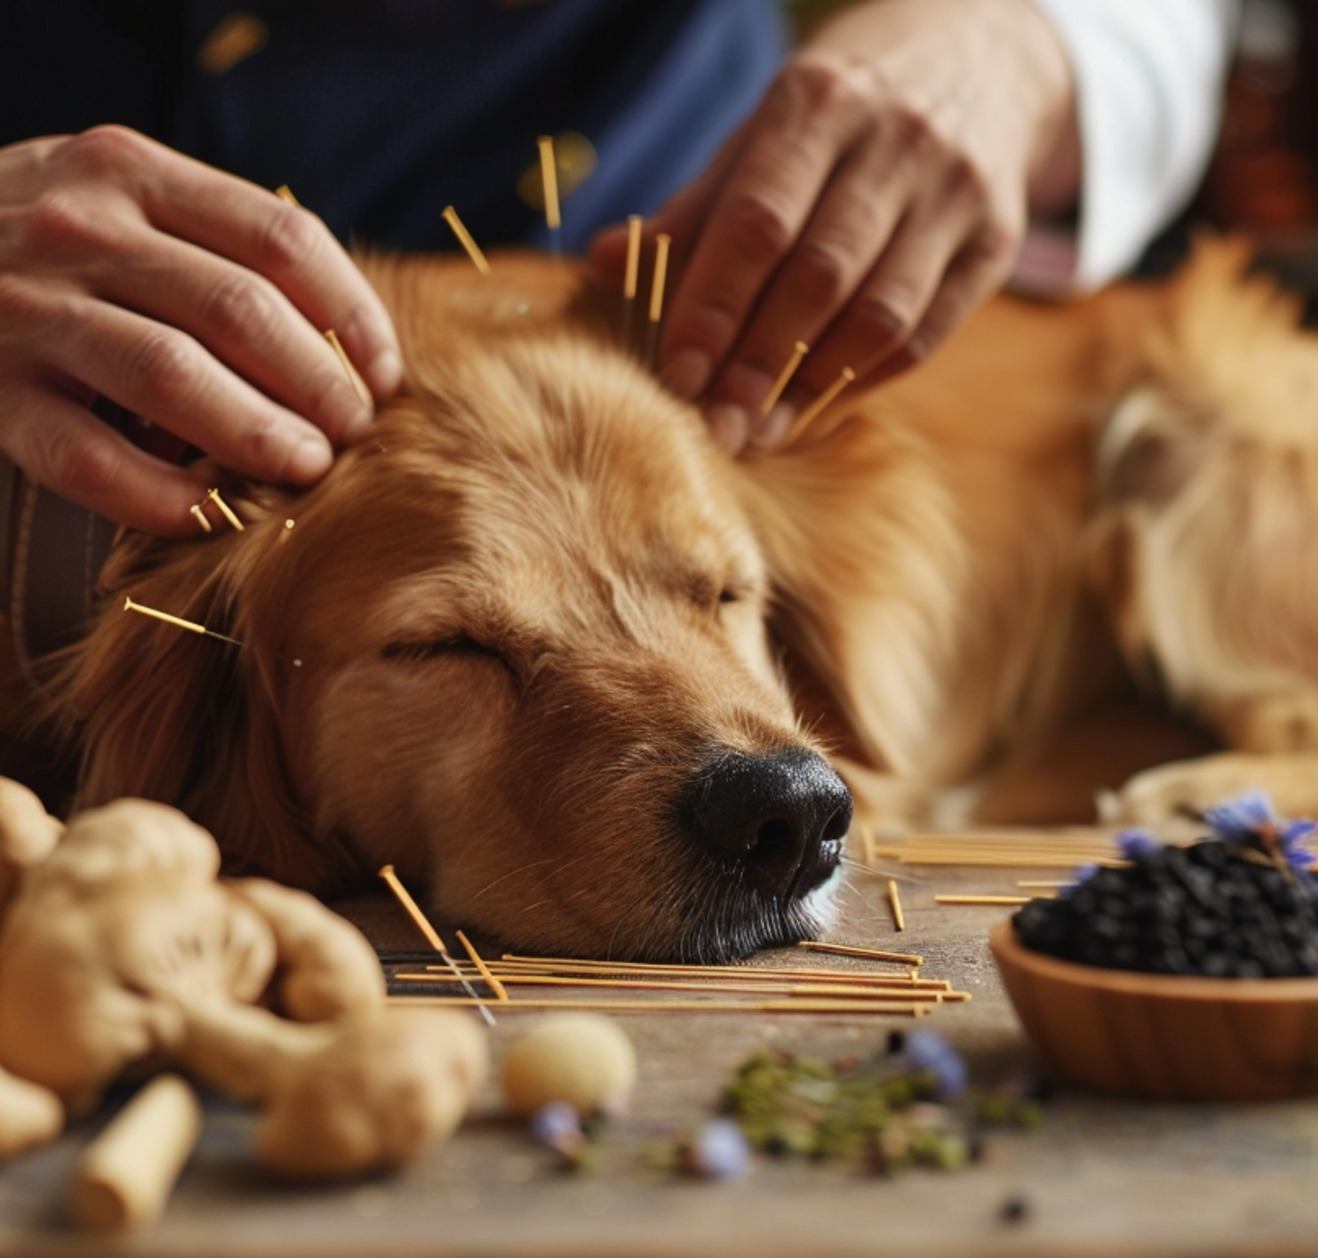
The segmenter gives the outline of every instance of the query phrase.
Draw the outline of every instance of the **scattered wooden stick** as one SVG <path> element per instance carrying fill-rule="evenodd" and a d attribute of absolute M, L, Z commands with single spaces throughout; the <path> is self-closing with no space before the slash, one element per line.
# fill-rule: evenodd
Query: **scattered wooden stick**
<path fill-rule="evenodd" d="M 888 878 L 886 882 L 886 891 L 896 930 L 900 932 L 905 930 L 905 920 L 896 879 Z"/>
<path fill-rule="evenodd" d="M 180 1076 L 164 1073 L 145 1085 L 81 1155 L 74 1175 L 71 1203 L 74 1215 L 82 1226 L 99 1231 L 124 1231 L 152 1223 L 161 1215 L 182 1169 L 194 1149 L 201 1131 L 202 1111 L 196 1094 Z"/>
<path fill-rule="evenodd" d="M 978 905 L 983 906 L 1022 905 L 1029 902 L 1032 897 L 1019 895 L 969 894 L 936 894 L 934 898 L 935 903 L 945 905 Z"/>
<path fill-rule="evenodd" d="M 907 985 L 883 987 L 859 983 L 774 981 L 768 977 L 752 982 L 730 979 L 698 978 L 647 979 L 562 976 L 528 973 L 519 975 L 504 974 L 504 983 L 515 986 L 540 987 L 570 987 L 584 989 L 690 992 L 743 992 L 800 997 L 817 996 L 844 997 L 881 1001 L 928 1001 L 938 1004 L 956 995 L 943 988 L 930 988 Z M 398 982 L 447 984 L 460 982 L 457 976 L 431 970 L 423 972 L 398 971 L 391 976 Z"/>
<path fill-rule="evenodd" d="M 461 929 L 456 929 L 456 936 L 477 970 L 494 993 L 498 1001 L 507 1001 L 509 997 L 504 984 L 493 974 L 466 935 Z"/>
<path fill-rule="evenodd" d="M 279 186 L 276 190 L 276 194 L 287 203 L 298 208 L 302 208 L 300 203 L 287 184 Z"/>
<path fill-rule="evenodd" d="M 237 647 L 242 647 L 242 643 L 232 638 L 209 629 L 202 625 L 137 603 L 130 597 L 125 597 L 124 611 L 132 611 L 198 634 L 215 638 Z"/>
<path fill-rule="evenodd" d="M 918 968 L 923 965 L 924 957 L 917 955 L 892 952 L 850 945 L 813 941 L 801 941 L 796 946 L 803 949 L 832 953 L 838 955 L 893 962 Z"/>
<path fill-rule="evenodd" d="M 789 999 L 762 1001 L 710 1000 L 616 1000 L 612 999 L 580 1000 L 550 998 L 540 999 L 518 997 L 500 1008 L 505 1013 L 579 1009 L 618 1013 L 747 1013 L 815 1013 L 903 1015 L 917 1017 L 927 1015 L 935 1007 L 927 1002 L 898 1002 L 880 1005 L 873 1001 L 844 999 Z M 449 1008 L 478 1006 L 480 998 L 458 997 L 393 996 L 386 999 L 391 1004 L 433 1004 Z"/>
<path fill-rule="evenodd" d="M 568 976 L 691 979 L 711 978 L 732 982 L 786 981 L 858 983 L 880 987 L 922 987 L 945 990 L 951 987 L 947 980 L 922 978 L 909 970 L 899 973 L 860 970 L 765 966 L 688 966 L 639 963 L 621 963 L 582 961 L 544 965 L 527 962 L 492 961 L 488 963 L 493 972 L 506 976 L 551 974 Z M 425 966 L 430 970 L 441 967 Z"/>
<path fill-rule="evenodd" d="M 442 212 L 443 217 L 478 270 L 484 275 L 490 275 L 490 265 L 487 259 L 459 217 L 454 206 L 449 204 Z"/>

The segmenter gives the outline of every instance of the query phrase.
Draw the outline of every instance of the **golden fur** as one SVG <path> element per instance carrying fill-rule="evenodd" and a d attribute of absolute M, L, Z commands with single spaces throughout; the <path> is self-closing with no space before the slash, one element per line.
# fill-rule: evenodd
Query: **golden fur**
<path fill-rule="evenodd" d="M 617 314 L 572 265 L 507 255 L 486 281 L 460 261 L 366 259 L 403 337 L 408 386 L 320 486 L 302 496 L 225 483 L 249 528 L 183 542 L 128 540 L 106 570 L 107 608 L 62 668 L 52 696 L 83 751 L 82 801 L 133 793 L 177 802 L 219 836 L 234 863 L 324 892 L 367 878 L 387 860 L 428 890 L 436 911 L 522 948 L 640 956 L 725 957 L 820 930 L 830 919 L 840 816 L 824 784 L 828 834 L 810 875 L 757 873 L 689 818 L 714 762 L 809 764 L 824 751 L 849 784 L 862 825 L 920 819 L 951 800 L 968 816 L 1008 818 L 1019 765 L 1040 772 L 1068 734 L 1143 683 L 1236 749 L 1308 752 L 1318 741 L 1318 436 L 1318 351 L 1270 285 L 1241 279 L 1241 251 L 1217 244 L 1170 285 L 1122 288 L 1060 308 L 1001 298 L 974 319 L 925 367 L 831 410 L 787 450 L 729 461 L 711 446 L 694 411 L 671 398 L 614 341 Z M 1184 742 L 1114 749 L 1079 785 L 1084 796 Z M 119 612 L 124 595 L 236 637 L 240 650 Z M 1219 759 L 1216 777 L 1191 767 L 1154 792 L 1159 813 L 1231 776 Z M 755 861 L 783 861 L 762 826 Z"/>

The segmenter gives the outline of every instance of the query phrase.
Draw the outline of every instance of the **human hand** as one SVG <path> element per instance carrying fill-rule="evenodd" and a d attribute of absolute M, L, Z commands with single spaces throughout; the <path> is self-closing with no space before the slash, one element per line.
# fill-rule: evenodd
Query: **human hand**
<path fill-rule="evenodd" d="M 1069 64 L 1051 28 L 1028 0 L 872 0 L 851 6 L 819 31 L 790 59 L 756 111 L 724 147 L 704 175 L 669 201 L 645 226 L 648 237 L 666 231 L 672 238 L 669 296 L 658 364 L 663 379 L 678 395 L 701 402 L 716 440 L 735 454 L 747 443 L 771 446 L 782 439 L 794 415 L 851 367 L 861 382 L 873 382 L 921 360 L 982 300 L 1005 281 L 1023 236 L 1029 209 L 1067 209 L 1079 187 L 1079 156 Z M 788 389 L 766 417 L 760 410 L 798 340 L 812 347 Z M 626 232 L 613 230 L 596 240 L 592 256 L 602 271 L 621 273 Z"/>
<path fill-rule="evenodd" d="M 394 392 L 402 376 L 397 341 L 385 307 L 319 219 L 268 191 L 189 159 L 125 128 L 101 127 L 78 135 L 37 139 L 0 149 L 0 451 L 39 483 L 122 524 L 166 536 L 197 528 L 188 510 L 205 491 L 189 473 L 139 449 L 88 410 L 99 394 L 238 472 L 268 481 L 305 485 L 319 478 L 332 462 L 334 447 L 369 427 L 374 405 L 359 395 L 322 331 L 332 328 L 377 399 Z"/>

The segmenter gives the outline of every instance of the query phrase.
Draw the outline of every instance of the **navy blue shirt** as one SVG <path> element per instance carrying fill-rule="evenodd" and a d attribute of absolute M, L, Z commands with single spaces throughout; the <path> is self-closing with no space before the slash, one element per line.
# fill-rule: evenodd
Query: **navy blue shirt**
<path fill-rule="evenodd" d="M 563 204 L 563 245 L 578 249 L 599 226 L 651 210 L 701 170 L 725 137 L 758 101 L 781 60 L 786 45 L 783 18 L 772 0 L 259 0 L 245 7 L 270 33 L 265 45 L 218 75 L 200 69 L 197 52 L 232 8 L 205 0 L 1 0 L 0 5 L 0 143 L 116 122 L 134 127 L 182 151 L 271 188 L 285 183 L 343 239 L 414 250 L 454 247 L 440 210 L 452 202 L 481 243 L 544 242 L 543 216 L 517 196 L 518 178 L 537 162 L 535 136 L 575 131 L 587 137 L 598 153 L 595 171 Z"/>

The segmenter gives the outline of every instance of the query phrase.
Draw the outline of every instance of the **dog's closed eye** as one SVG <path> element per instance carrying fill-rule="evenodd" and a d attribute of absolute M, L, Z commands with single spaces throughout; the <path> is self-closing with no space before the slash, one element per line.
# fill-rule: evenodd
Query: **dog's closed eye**
<path fill-rule="evenodd" d="M 495 647 L 462 633 L 413 640 L 402 640 L 389 643 L 382 648 L 381 655 L 385 660 L 407 663 L 422 662 L 435 659 L 462 656 L 491 658 L 516 676 L 515 670 L 507 656 Z"/>

